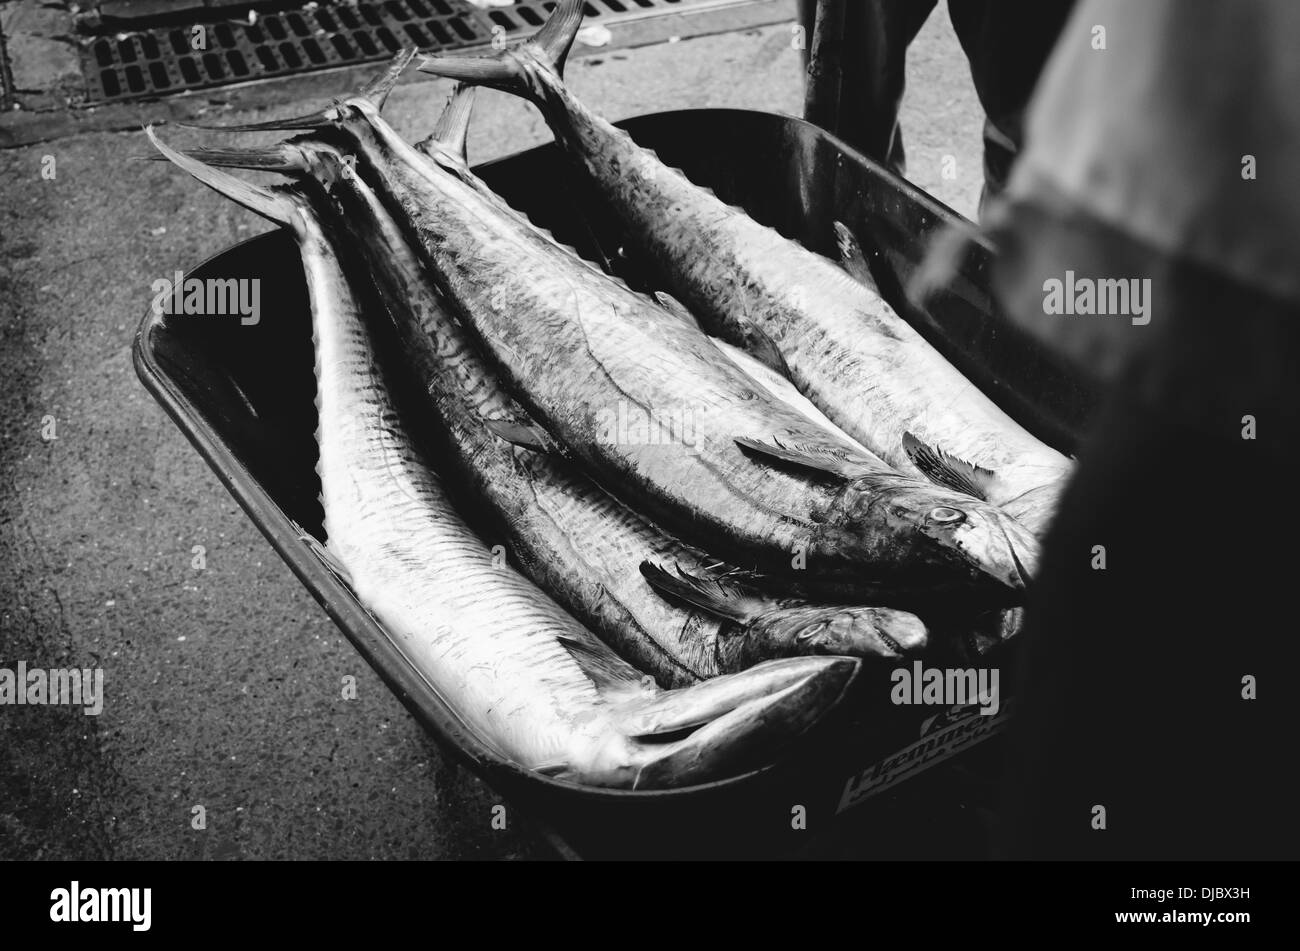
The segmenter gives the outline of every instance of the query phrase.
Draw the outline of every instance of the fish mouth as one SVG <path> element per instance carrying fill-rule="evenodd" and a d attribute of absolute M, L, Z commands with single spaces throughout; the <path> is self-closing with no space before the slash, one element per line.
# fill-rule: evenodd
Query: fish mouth
<path fill-rule="evenodd" d="M 1028 588 L 1037 569 L 1038 552 L 1035 538 L 1025 529 L 1008 516 L 999 520 L 998 526 L 1007 542 L 1008 549 L 1019 579 L 1018 588 Z M 1017 537 L 1013 538 L 1013 532 L 1008 530 L 1008 525 L 1013 526 Z"/>
<path fill-rule="evenodd" d="M 670 691 L 622 714 L 621 727 L 633 739 L 635 776 L 630 785 L 635 789 L 662 789 L 715 781 L 773 764 L 784 749 L 836 710 L 860 670 L 859 660 L 843 657 L 808 657 L 768 661 L 736 674 L 725 675 L 679 691 Z M 654 735 L 670 735 L 673 727 L 692 729 L 688 735 L 656 743 Z"/>
<path fill-rule="evenodd" d="M 982 513 L 972 521 L 968 531 L 957 535 L 956 544 L 968 562 L 983 579 L 997 582 L 1002 589 L 1012 591 L 1019 599 L 1030 585 L 1038 567 L 1038 540 L 1031 532 L 1011 517 L 998 510 L 994 509 Z"/>
<path fill-rule="evenodd" d="M 929 645 L 929 632 L 925 623 L 917 616 L 908 612 L 886 608 L 862 608 L 866 622 L 853 625 L 836 652 L 850 656 L 867 657 L 880 657 L 896 660 L 922 653 Z"/>
<path fill-rule="evenodd" d="M 897 658 L 919 653 L 928 646 L 929 634 L 927 627 L 918 617 L 906 612 L 880 608 L 877 612 L 876 634 Z"/>

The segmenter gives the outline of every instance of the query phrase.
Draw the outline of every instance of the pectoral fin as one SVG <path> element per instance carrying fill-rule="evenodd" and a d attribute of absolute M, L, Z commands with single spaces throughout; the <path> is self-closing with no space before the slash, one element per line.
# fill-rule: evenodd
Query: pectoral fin
<path fill-rule="evenodd" d="M 560 448 L 551 436 L 536 426 L 505 420 L 485 420 L 484 425 L 493 435 L 518 447 L 545 454 L 560 454 Z"/>
<path fill-rule="evenodd" d="M 986 483 L 994 474 L 989 470 L 965 461 L 924 443 L 908 431 L 903 436 L 903 447 L 910 460 L 932 482 L 959 492 L 987 501 Z"/>
<path fill-rule="evenodd" d="M 762 456 L 849 480 L 872 474 L 879 471 L 864 461 L 855 460 L 849 451 L 819 446 L 804 446 L 783 443 L 774 437 L 762 440 L 736 436 L 735 442 L 744 449 Z"/>
<path fill-rule="evenodd" d="M 784 356 L 770 336 L 746 316 L 737 313 L 731 315 L 730 319 L 735 326 L 740 337 L 743 341 L 743 348 L 754 358 L 784 377 L 789 378 L 791 373 Z"/>
<path fill-rule="evenodd" d="M 294 520 L 290 519 L 291 524 L 297 532 L 300 538 L 324 564 L 331 573 L 349 587 L 353 586 L 351 575 L 336 555 Z"/>
<path fill-rule="evenodd" d="M 643 561 L 640 566 L 641 573 L 648 583 L 662 596 L 680 601 L 713 615 L 744 623 L 771 607 L 768 602 L 740 585 L 720 579 L 705 577 L 690 573 L 677 566 L 675 575 L 651 561 Z"/>

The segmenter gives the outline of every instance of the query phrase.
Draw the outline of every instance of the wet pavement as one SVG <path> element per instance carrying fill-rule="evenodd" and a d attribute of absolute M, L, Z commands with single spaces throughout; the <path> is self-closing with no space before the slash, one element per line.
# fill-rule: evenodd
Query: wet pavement
<path fill-rule="evenodd" d="M 0 706 L 0 858 L 527 858 L 551 855 L 524 817 L 509 815 L 506 830 L 492 829 L 493 791 L 440 753 L 306 592 L 135 377 L 129 348 L 155 281 L 266 229 L 266 224 L 160 163 L 130 161 L 149 152 L 140 132 L 81 134 L 0 154 L 0 667 L 102 667 L 105 698 L 101 716 L 53 706 Z M 568 74 L 577 93 L 610 119 L 679 108 L 725 106 L 799 114 L 802 95 L 800 59 L 787 24 L 576 59 Z M 938 11 L 912 49 L 904 123 L 912 180 L 970 216 L 980 191 L 980 114 L 959 48 L 943 11 Z M 495 92 L 481 95 L 469 147 L 475 161 L 507 154 L 551 138 L 534 109 Z M 426 135 L 449 87 L 438 81 L 399 86 L 385 113 L 410 138 Z M 318 99 L 281 103 L 276 113 L 306 112 L 342 91 L 321 75 Z M 271 114 L 213 109 L 212 121 L 246 121 Z M 356 700 L 343 699 L 341 685 L 348 675 L 357 678 Z M 165 131 L 175 144 L 195 142 L 194 132 Z"/>

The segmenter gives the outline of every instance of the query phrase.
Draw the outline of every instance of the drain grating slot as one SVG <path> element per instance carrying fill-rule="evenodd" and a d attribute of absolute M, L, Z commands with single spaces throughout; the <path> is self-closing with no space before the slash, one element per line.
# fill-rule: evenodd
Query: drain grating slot
<path fill-rule="evenodd" d="M 412 42 L 426 52 L 462 49 L 490 44 L 497 36 L 513 42 L 537 31 L 557 4 L 554 0 L 521 0 L 512 6 L 481 10 L 462 0 L 362 0 L 358 2 L 310 4 L 302 8 L 266 13 L 250 21 L 229 21 L 191 26 L 168 25 L 99 37 L 83 48 L 82 61 L 89 102 L 100 103 L 152 98 L 183 92 L 385 60 Z M 587 0 L 586 13 L 590 23 L 609 23 L 736 4 L 746 0 Z"/>

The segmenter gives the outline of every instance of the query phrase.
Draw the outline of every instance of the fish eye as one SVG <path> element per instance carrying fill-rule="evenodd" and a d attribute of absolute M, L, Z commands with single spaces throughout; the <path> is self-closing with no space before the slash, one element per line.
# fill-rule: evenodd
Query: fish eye
<path fill-rule="evenodd" d="M 958 523 L 965 518 L 965 514 L 961 511 L 957 509 L 945 506 L 940 506 L 933 509 L 928 513 L 928 517 L 933 521 L 945 525 Z"/>

